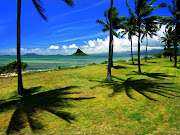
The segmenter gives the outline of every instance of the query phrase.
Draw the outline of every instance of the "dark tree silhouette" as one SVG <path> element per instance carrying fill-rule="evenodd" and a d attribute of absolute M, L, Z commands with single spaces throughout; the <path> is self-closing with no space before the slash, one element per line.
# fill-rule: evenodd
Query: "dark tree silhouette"
<path fill-rule="evenodd" d="M 20 51 L 21 45 L 21 27 L 20 23 L 21 17 L 21 0 L 18 0 L 17 3 L 17 64 L 18 80 L 18 86 L 17 90 L 19 95 L 23 95 L 26 94 L 26 90 L 23 87 L 22 78 L 21 63 L 21 55 Z M 41 0 L 32 0 L 33 3 L 39 13 L 44 20 L 47 21 L 47 19 L 45 15 L 44 14 L 45 9 L 42 7 L 42 3 L 43 4 Z M 72 0 L 62 0 L 66 3 L 71 7 L 74 5 L 74 1 Z"/>
<path fill-rule="evenodd" d="M 123 28 L 122 22 L 126 20 L 126 17 L 118 17 L 120 13 L 118 12 L 117 11 L 118 8 L 116 7 L 114 7 L 112 13 L 112 18 L 113 30 L 112 28 L 113 34 L 114 36 L 119 37 L 119 35 L 115 30 Z M 102 29 L 103 32 L 109 31 L 110 29 L 110 9 L 107 9 L 104 13 L 105 19 L 106 17 L 106 22 L 97 19 L 96 22 L 99 23 L 105 27 L 105 28 Z M 113 67 L 113 40 L 112 43 L 112 58 L 111 62 L 112 62 L 111 66 Z"/>
<path fill-rule="evenodd" d="M 122 37 L 127 34 L 128 34 L 128 39 L 130 40 L 131 44 L 131 54 L 132 64 L 134 65 L 133 57 L 132 44 L 132 38 L 135 34 L 136 35 L 137 28 L 136 25 L 136 18 L 127 1 L 127 0 L 126 1 L 126 3 L 128 7 L 129 11 L 129 13 L 130 17 L 126 19 L 127 21 L 123 23 L 124 27 L 122 32 L 119 33 L 122 33 Z"/>
<path fill-rule="evenodd" d="M 146 0 L 134 0 L 135 4 L 135 11 L 137 22 L 138 32 L 137 30 L 138 36 L 138 73 L 141 74 L 140 59 L 140 52 L 141 38 L 143 31 L 142 32 L 143 24 L 144 20 L 150 18 L 148 17 L 152 17 L 150 15 L 157 9 L 161 7 L 165 7 L 167 5 L 164 3 L 162 3 L 156 6 L 154 6 L 154 4 L 156 0 L 150 0 L 152 1 Z"/>

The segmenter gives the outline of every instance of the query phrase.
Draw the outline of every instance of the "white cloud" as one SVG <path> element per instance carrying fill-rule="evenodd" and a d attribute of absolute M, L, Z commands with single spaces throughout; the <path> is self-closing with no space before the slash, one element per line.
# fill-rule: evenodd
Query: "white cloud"
<path fill-rule="evenodd" d="M 36 53 L 40 55 L 50 55 L 59 54 L 66 55 L 73 54 L 76 50 L 78 47 L 76 44 L 72 44 L 68 45 L 63 45 L 61 49 L 59 49 L 59 46 L 53 45 L 52 45 L 47 49 L 37 48 L 31 49 L 21 48 L 21 54 L 32 53 Z M 85 45 L 79 46 L 80 49 L 81 47 L 82 51 L 88 54 L 99 53 L 108 53 L 109 49 L 109 36 L 105 36 L 107 37 L 103 39 L 97 38 L 94 40 L 90 39 L 92 40 L 83 41 L 83 44 Z M 114 52 L 117 52 L 130 51 L 130 42 L 127 35 L 125 35 L 124 38 L 120 38 L 114 37 Z M 161 42 L 160 44 L 159 37 L 165 36 L 163 34 L 165 27 L 166 26 L 163 26 L 160 31 L 157 32 L 158 36 L 153 36 L 153 38 L 148 38 L 149 43 L 148 46 L 148 50 L 157 49 L 162 49 Z M 16 55 L 16 49 L 14 48 L 10 48 L 12 49 L 0 49 L 0 54 L 3 55 L 11 54 L 12 55 Z M 133 51 L 137 51 L 137 47 L 138 39 L 137 37 L 133 37 Z M 141 44 L 141 51 L 144 50 L 145 50 L 146 43 L 146 39 L 145 38 Z M 119 29 L 118 32 L 120 31 Z M 54 50 L 51 49 L 53 48 Z"/>
<path fill-rule="evenodd" d="M 65 45 L 62 46 L 63 49 L 67 49 L 68 47 Z"/>
<path fill-rule="evenodd" d="M 90 47 L 95 47 L 95 42 L 91 40 L 89 40 L 88 43 Z"/>
<path fill-rule="evenodd" d="M 108 36 L 104 39 L 97 38 L 96 40 L 83 41 L 86 45 L 81 46 L 83 51 L 86 53 L 90 54 L 95 53 L 101 53 L 105 52 L 108 53 L 109 49 L 109 36 Z M 130 51 L 130 44 L 131 44 L 129 40 L 128 41 L 128 36 L 127 34 L 123 37 L 125 38 L 118 38 L 114 36 L 114 52 L 119 52 Z M 165 26 L 163 26 L 160 31 L 157 32 L 158 36 L 153 36 L 153 38 L 148 37 L 148 50 L 157 49 L 162 49 L 161 43 L 159 41 L 159 37 L 163 36 L 163 31 L 164 33 Z M 137 51 L 138 47 L 137 48 L 138 40 L 138 39 L 135 35 L 132 40 L 133 42 L 133 51 Z M 142 43 L 141 44 L 141 51 L 146 49 L 146 39 L 144 38 Z M 116 31 L 118 32 L 122 31 L 120 30 Z"/>
<path fill-rule="evenodd" d="M 52 45 L 47 49 L 59 49 L 59 46 L 56 46 Z"/>
<path fill-rule="evenodd" d="M 77 44 L 73 44 L 69 46 L 70 49 L 74 48 L 78 48 L 79 47 L 75 45 Z"/>
<path fill-rule="evenodd" d="M 82 48 L 89 48 L 89 46 L 87 45 L 83 45 Z"/>

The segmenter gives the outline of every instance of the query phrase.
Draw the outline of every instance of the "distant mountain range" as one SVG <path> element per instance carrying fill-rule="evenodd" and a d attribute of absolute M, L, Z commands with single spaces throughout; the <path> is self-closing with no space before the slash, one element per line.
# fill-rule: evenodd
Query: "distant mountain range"
<path fill-rule="evenodd" d="M 33 53 L 27 53 L 23 56 L 35 56 L 39 54 Z"/>
<path fill-rule="evenodd" d="M 155 54 L 156 53 L 163 53 L 163 49 L 151 49 L 153 50 L 148 50 L 148 54 L 151 55 Z M 127 52 L 114 52 L 113 55 L 129 55 L 132 53 L 129 51 L 125 51 Z M 73 54 L 70 56 L 74 55 L 78 55 L 82 56 L 83 55 L 88 55 L 85 53 L 80 50 L 81 49 L 76 49 L 78 50 Z M 35 56 L 39 54 L 34 53 L 27 53 L 23 55 L 26 56 Z M 93 54 L 87 54 L 89 55 L 107 55 L 108 57 L 108 53 L 97 53 Z M 138 51 L 133 51 L 133 54 L 136 55 L 138 54 Z M 144 55 L 145 54 L 145 50 L 141 51 L 141 54 Z M 179 49 L 178 53 L 180 56 L 180 46 Z M 12 55 L 1 55 L 4 56 L 14 56 Z M 62 56 L 64 55 L 58 54 L 56 54 Z"/>

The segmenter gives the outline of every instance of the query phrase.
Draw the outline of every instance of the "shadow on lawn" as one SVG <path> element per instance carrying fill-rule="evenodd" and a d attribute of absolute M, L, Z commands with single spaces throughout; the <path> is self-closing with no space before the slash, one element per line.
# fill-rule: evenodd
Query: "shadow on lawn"
<path fill-rule="evenodd" d="M 169 87 L 173 84 L 171 83 L 160 83 L 152 81 L 145 79 L 134 80 L 132 77 L 130 77 L 125 80 L 118 77 L 112 76 L 112 78 L 116 79 L 111 82 L 101 81 L 97 81 L 101 83 L 100 85 L 94 87 L 109 87 L 114 90 L 113 91 L 113 92 L 114 93 L 110 94 L 110 98 L 111 97 L 115 95 L 124 91 L 129 98 L 134 99 L 132 92 L 133 90 L 137 92 L 150 100 L 156 101 L 158 100 L 153 97 L 152 98 L 152 94 L 155 94 L 169 98 L 178 97 L 177 95 L 176 97 L 176 93 L 180 93 L 172 89 L 172 87 Z M 92 89 L 94 88 L 93 86 Z"/>
<path fill-rule="evenodd" d="M 173 65 L 171 66 L 164 66 L 162 67 L 167 67 L 180 69 L 180 66 L 174 67 Z"/>
<path fill-rule="evenodd" d="M 114 66 L 111 68 L 118 69 L 127 69 L 129 67 L 121 66 L 117 65 L 119 66 Z"/>
<path fill-rule="evenodd" d="M 44 110 L 59 117 L 68 122 L 71 123 L 71 120 L 75 120 L 75 117 L 68 112 L 66 112 L 62 111 L 62 108 L 72 107 L 72 105 L 70 105 L 68 101 L 71 100 L 76 100 L 91 99 L 95 97 L 85 98 L 86 97 L 75 98 L 71 98 L 65 97 L 66 95 L 71 94 L 79 94 L 76 92 L 72 92 L 68 91 L 70 90 L 77 87 L 78 86 L 69 86 L 71 87 L 67 87 L 53 90 L 44 92 L 38 93 L 41 87 L 36 87 L 29 89 L 28 90 L 28 94 L 25 96 L 14 96 L 6 100 L 0 102 L 0 112 L 4 112 L 12 109 L 16 109 L 15 110 L 11 118 L 7 132 L 7 134 L 15 133 L 28 126 L 26 125 L 30 125 L 29 126 L 33 132 L 44 128 L 44 127 L 43 123 L 39 120 L 36 114 L 39 111 Z"/>
<path fill-rule="evenodd" d="M 145 73 L 141 73 L 141 75 L 145 75 L 152 78 L 157 79 L 165 79 L 165 77 L 175 77 L 177 76 L 167 75 L 163 73 L 151 73 L 143 72 Z M 139 75 L 138 72 L 134 71 L 132 71 L 136 74 L 126 74 L 129 75 Z"/>

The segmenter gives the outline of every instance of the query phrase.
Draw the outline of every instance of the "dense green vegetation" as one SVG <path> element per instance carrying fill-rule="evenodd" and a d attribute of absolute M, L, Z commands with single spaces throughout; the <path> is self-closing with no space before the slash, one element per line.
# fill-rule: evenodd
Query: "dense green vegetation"
<path fill-rule="evenodd" d="M 81 52 L 83 53 L 75 53 L 71 55 L 75 56 L 86 56 L 88 54 Z"/>
<path fill-rule="evenodd" d="M 76 52 L 73 54 L 71 55 L 76 56 L 86 56 L 87 54 L 82 51 L 78 48 Z"/>
<path fill-rule="evenodd" d="M 4 73 L 8 73 L 17 72 L 17 61 L 12 61 L 14 62 L 11 62 L 8 64 L 4 66 L 1 66 L 0 69 L 0 74 Z M 28 67 L 28 64 L 23 62 L 21 62 L 21 69 L 24 70 Z"/>
<path fill-rule="evenodd" d="M 112 69 L 112 82 L 105 82 L 107 64 L 93 65 L 79 68 L 62 70 L 61 69 L 54 71 L 31 73 L 23 75 L 24 85 L 28 92 L 27 96 L 21 96 L 16 93 L 17 81 L 17 77 L 4 78 L 0 78 L 1 91 L 0 100 L 0 134 L 12 133 L 19 134 L 101 134 L 178 134 L 180 125 L 179 121 L 180 117 L 179 102 L 180 74 L 179 69 L 173 67 L 173 62 L 170 62 L 169 59 L 160 58 L 156 59 L 151 59 L 147 62 L 141 61 L 143 74 L 138 74 L 137 69 L 137 61 L 133 66 L 131 62 L 114 62 L 114 66 Z"/>

